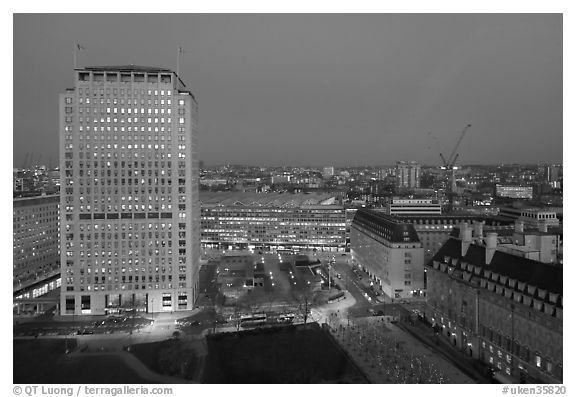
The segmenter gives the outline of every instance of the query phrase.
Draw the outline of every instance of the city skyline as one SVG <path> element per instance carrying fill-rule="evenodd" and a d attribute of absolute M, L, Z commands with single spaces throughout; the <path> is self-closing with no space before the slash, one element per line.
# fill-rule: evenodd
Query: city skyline
<path fill-rule="evenodd" d="M 179 71 L 202 105 L 199 126 L 200 159 L 207 165 L 239 163 L 272 166 L 393 164 L 399 160 L 415 160 L 424 165 L 441 165 L 439 153 L 449 154 L 467 122 L 473 125 L 460 146 L 459 164 L 530 163 L 562 163 L 562 14 L 458 14 L 250 15 L 204 14 L 170 15 L 53 15 L 14 14 L 14 167 L 21 167 L 28 152 L 46 164 L 58 164 L 57 125 L 57 96 L 61 87 L 73 86 L 73 47 L 75 40 L 84 48 L 77 53 L 78 67 L 128 64 L 157 66 L 176 70 L 177 47 L 182 46 Z M 29 107 L 37 109 L 38 118 L 26 117 Z M 43 71 L 50 70 L 51 79 L 43 79 Z"/>

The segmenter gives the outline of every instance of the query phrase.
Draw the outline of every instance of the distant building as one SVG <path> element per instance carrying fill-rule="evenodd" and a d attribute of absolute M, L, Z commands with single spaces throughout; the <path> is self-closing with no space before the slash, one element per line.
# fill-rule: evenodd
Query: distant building
<path fill-rule="evenodd" d="M 394 217 L 399 221 L 412 224 L 424 249 L 424 261 L 428 262 L 445 243 L 454 228 L 463 223 L 474 224 L 474 228 L 480 233 L 483 231 L 492 232 L 496 232 L 507 235 L 511 235 L 514 228 L 514 224 L 512 220 L 506 219 L 501 219 L 496 216 L 482 216 L 471 214 L 445 214 L 443 215 L 407 215 Z"/>
<path fill-rule="evenodd" d="M 59 274 L 60 270 L 59 212 L 59 206 L 60 200 L 58 195 L 50 195 L 25 198 L 17 198 L 13 200 L 13 292 L 15 298 L 36 298 L 60 286 Z"/>
<path fill-rule="evenodd" d="M 407 162 L 403 161 L 396 162 L 396 173 L 397 187 L 402 188 L 406 188 L 411 189 L 420 187 L 420 169 L 421 167 L 419 163 L 414 161 Z"/>
<path fill-rule="evenodd" d="M 176 73 L 167 69 L 129 65 L 125 66 L 87 67 L 74 70 L 75 86 L 60 95 L 60 164 L 61 176 L 61 268 L 62 278 L 61 315 L 100 315 L 130 310 L 150 312 L 167 312 L 193 309 L 198 292 L 199 254 L 199 225 L 197 134 L 197 101 Z"/>
<path fill-rule="evenodd" d="M 407 199 L 394 197 L 387 207 L 387 214 L 392 215 L 441 215 L 442 211 L 441 203 L 435 199 Z"/>
<path fill-rule="evenodd" d="M 562 167 L 557 165 L 551 164 L 553 165 L 547 165 L 545 169 L 545 177 L 547 182 L 555 182 L 559 180 L 559 176 L 561 168 Z"/>
<path fill-rule="evenodd" d="M 200 185 L 211 187 L 216 186 L 226 185 L 228 183 L 227 179 L 206 179 L 202 178 L 201 180 L 200 178 Z"/>
<path fill-rule="evenodd" d="M 335 172 L 334 167 L 332 166 L 328 166 L 323 168 L 323 178 L 325 179 L 329 179 L 334 176 Z"/>
<path fill-rule="evenodd" d="M 356 213 L 351 226 L 350 241 L 353 262 L 362 267 L 376 284 L 380 286 L 384 293 L 393 299 L 408 298 L 419 296 L 423 293 L 424 286 L 423 247 L 412 224 L 402 222 L 393 217 L 374 210 L 359 209 Z"/>
<path fill-rule="evenodd" d="M 496 184 L 496 196 L 500 197 L 520 199 L 532 199 L 533 195 L 533 187 L 529 186 L 509 185 L 504 185 Z"/>
<path fill-rule="evenodd" d="M 292 176 L 290 175 L 273 175 L 271 178 L 271 182 L 272 184 L 285 183 L 290 183 L 292 178 Z"/>
<path fill-rule="evenodd" d="M 447 338 L 459 349 L 495 368 L 495 378 L 503 382 L 552 383 L 562 383 L 563 377 L 563 271 L 561 266 L 555 266 L 510 254 L 499 249 L 497 234 L 476 235 L 467 225 L 462 224 L 459 233 L 454 233 L 431 261 L 426 264 L 427 274 L 427 305 L 425 317 L 437 330 L 441 336 Z"/>
<path fill-rule="evenodd" d="M 541 225 L 548 227 L 554 227 L 559 226 L 560 222 L 558 215 L 562 215 L 562 210 L 555 208 L 542 208 L 530 207 L 524 208 L 504 207 L 499 209 L 499 215 L 502 217 L 508 218 L 514 221 L 517 220 L 522 221 L 524 225 L 534 227 L 541 227 Z"/>
<path fill-rule="evenodd" d="M 346 244 L 346 221 L 344 208 L 338 202 L 334 196 L 326 194 L 266 194 L 230 192 L 202 192 L 200 196 L 201 204 L 201 242 L 204 247 L 224 249 L 252 248 L 259 249 L 312 249 L 336 251 L 344 251 Z"/>

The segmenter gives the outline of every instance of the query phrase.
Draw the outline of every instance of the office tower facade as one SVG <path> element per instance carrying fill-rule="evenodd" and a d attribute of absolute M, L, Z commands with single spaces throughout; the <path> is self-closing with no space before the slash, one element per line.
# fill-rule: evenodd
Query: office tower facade
<path fill-rule="evenodd" d="M 408 162 L 404 161 L 398 161 L 396 164 L 396 171 L 397 187 L 402 188 L 420 188 L 420 163 L 413 161 Z"/>
<path fill-rule="evenodd" d="M 25 198 L 14 198 L 13 203 L 13 292 L 16 298 L 35 298 L 47 292 L 50 288 L 44 285 L 44 281 L 55 281 L 58 277 L 60 270 L 60 247 L 58 221 L 60 200 L 58 194 Z"/>
<path fill-rule="evenodd" d="M 61 243 L 61 271 L 62 277 L 61 314 L 98 314 L 117 313 L 126 310 L 148 312 L 173 311 L 191 309 L 197 296 L 199 263 L 199 227 L 197 128 L 197 101 L 177 75 L 170 69 L 132 66 L 90 67 L 75 70 L 75 87 L 60 95 Z"/>

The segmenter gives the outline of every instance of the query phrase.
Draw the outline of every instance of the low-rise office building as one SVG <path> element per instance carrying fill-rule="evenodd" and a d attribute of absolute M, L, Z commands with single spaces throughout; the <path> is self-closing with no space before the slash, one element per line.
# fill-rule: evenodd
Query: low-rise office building
<path fill-rule="evenodd" d="M 202 192 L 200 196 L 201 206 L 201 242 L 204 248 L 233 249 L 311 249 L 335 251 L 344 251 L 346 244 L 346 221 L 344 207 L 338 203 L 333 196 L 324 194 L 282 194 L 274 193 L 266 194 L 231 192 Z"/>
<path fill-rule="evenodd" d="M 400 215 L 398 216 L 407 215 L 441 215 L 441 203 L 435 199 L 413 199 L 393 198 L 391 202 L 387 206 L 387 213 L 390 215 Z"/>
<path fill-rule="evenodd" d="M 454 231 L 450 238 L 431 261 L 426 264 L 427 276 L 427 301 L 425 317 L 443 337 L 448 338 L 456 347 L 493 367 L 499 380 L 509 382 L 561 383 L 563 378 L 562 321 L 563 316 L 562 267 L 536 261 L 501 251 L 498 247 L 498 237 L 495 232 L 477 236 L 467 224 L 462 224 L 458 233 Z"/>

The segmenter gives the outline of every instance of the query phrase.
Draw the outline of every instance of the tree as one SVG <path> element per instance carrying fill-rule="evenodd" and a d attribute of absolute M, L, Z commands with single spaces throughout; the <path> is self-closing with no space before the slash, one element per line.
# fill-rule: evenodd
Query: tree
<path fill-rule="evenodd" d="M 193 349 L 189 346 L 185 345 L 182 341 L 178 339 L 169 341 L 168 345 L 160 350 L 158 356 L 158 364 L 160 372 L 167 375 L 185 377 L 189 366 L 195 359 L 195 355 Z"/>

